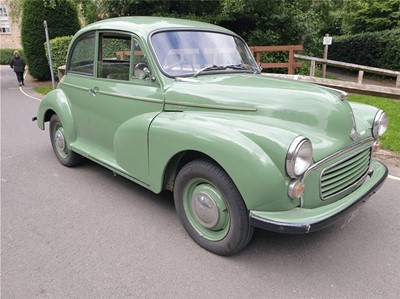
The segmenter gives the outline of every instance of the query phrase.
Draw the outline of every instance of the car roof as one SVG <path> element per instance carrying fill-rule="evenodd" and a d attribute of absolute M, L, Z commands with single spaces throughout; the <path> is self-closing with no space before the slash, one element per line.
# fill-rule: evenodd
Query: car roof
<path fill-rule="evenodd" d="M 133 17 L 120 17 L 107 19 L 90 24 L 78 31 L 77 36 L 87 31 L 100 30 L 114 30 L 132 32 L 140 36 L 145 38 L 154 31 L 174 29 L 185 29 L 208 30 L 224 32 L 230 34 L 236 34 L 225 28 L 211 24 L 202 22 L 176 18 L 156 17 L 151 17 L 135 16 Z"/>

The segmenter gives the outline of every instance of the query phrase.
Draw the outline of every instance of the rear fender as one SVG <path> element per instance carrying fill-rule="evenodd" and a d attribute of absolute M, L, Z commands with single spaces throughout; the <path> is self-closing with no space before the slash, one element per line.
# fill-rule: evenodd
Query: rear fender
<path fill-rule="evenodd" d="M 66 138 L 69 142 L 67 145 L 70 149 L 70 143 L 76 140 L 77 137 L 72 115 L 69 101 L 64 93 L 61 89 L 56 89 L 48 93 L 42 101 L 40 105 L 38 110 L 37 121 L 37 126 L 44 131 L 45 127 L 45 122 L 48 122 L 53 114 L 57 114 L 64 127 L 64 131 Z"/>

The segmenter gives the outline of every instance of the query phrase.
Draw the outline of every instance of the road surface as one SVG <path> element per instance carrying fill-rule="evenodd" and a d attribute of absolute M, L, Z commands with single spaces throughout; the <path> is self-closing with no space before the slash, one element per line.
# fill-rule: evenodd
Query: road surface
<path fill-rule="evenodd" d="M 188 237 L 177 218 L 172 197 L 167 194 L 156 195 L 121 177 L 114 177 L 111 171 L 90 162 L 76 168 L 67 168 L 60 165 L 52 151 L 47 131 L 40 131 L 31 119 L 36 113 L 40 101 L 22 94 L 16 83 L 15 74 L 7 67 L 1 66 L 1 298 L 240 298 L 400 298 L 400 180 L 388 179 L 380 191 L 367 202 L 356 218 L 343 228 L 337 225 L 309 235 L 283 235 L 257 230 L 252 241 L 244 251 L 232 257 L 220 257 L 203 250 Z M 22 90 L 37 98 L 29 82 Z M 394 178 L 400 175 L 399 167 L 390 166 L 390 171 Z"/>

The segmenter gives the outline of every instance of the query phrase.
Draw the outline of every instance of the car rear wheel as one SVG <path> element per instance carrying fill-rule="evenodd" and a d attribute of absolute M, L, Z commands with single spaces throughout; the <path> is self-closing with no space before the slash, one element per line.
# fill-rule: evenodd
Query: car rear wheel
<path fill-rule="evenodd" d="M 218 255 L 231 255 L 239 251 L 246 246 L 252 236 L 253 228 L 249 222 L 248 211 L 238 190 L 233 182 L 223 169 L 211 162 L 200 160 L 196 160 L 185 165 L 180 171 L 177 176 L 174 187 L 174 200 L 177 213 L 184 227 L 193 240 L 202 247 Z"/>
<path fill-rule="evenodd" d="M 82 157 L 68 148 L 63 125 L 58 116 L 59 115 L 53 114 L 50 120 L 50 138 L 53 150 L 58 160 L 65 166 L 70 167 L 78 165 L 82 161 Z"/>

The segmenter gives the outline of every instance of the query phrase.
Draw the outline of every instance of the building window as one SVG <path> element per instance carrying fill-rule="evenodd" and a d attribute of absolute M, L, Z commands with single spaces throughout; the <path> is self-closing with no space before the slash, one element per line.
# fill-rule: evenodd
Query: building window
<path fill-rule="evenodd" d="M 9 33 L 11 32 L 9 23 L 7 22 L 0 22 L 0 33 Z"/>
<path fill-rule="evenodd" d="M 0 5 L 0 17 L 6 17 L 8 16 L 7 9 L 5 5 Z"/>

